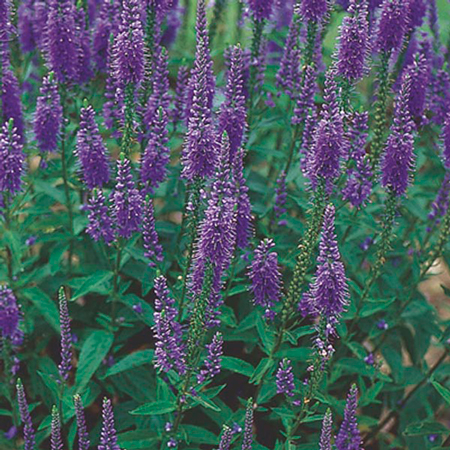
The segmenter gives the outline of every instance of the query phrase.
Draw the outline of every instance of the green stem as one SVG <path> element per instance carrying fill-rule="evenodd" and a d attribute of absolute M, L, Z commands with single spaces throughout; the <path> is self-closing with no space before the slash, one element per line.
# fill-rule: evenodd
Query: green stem
<path fill-rule="evenodd" d="M 117 312 L 117 305 L 119 298 L 119 290 L 120 270 L 121 262 L 123 251 L 123 244 L 121 240 L 119 240 L 117 250 L 115 264 L 114 268 L 113 285 L 113 293 L 111 315 L 111 332 L 114 332 Z"/>
<path fill-rule="evenodd" d="M 125 107 L 124 120 L 124 126 L 122 138 L 121 143 L 121 153 L 123 153 L 127 156 L 129 156 L 132 145 L 134 134 L 134 113 L 135 91 L 133 83 L 129 83 L 125 88 L 125 99 L 124 103 Z"/>

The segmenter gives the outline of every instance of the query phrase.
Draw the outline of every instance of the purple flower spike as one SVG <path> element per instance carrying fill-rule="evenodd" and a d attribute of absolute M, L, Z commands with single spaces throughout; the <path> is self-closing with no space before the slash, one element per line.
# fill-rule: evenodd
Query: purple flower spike
<path fill-rule="evenodd" d="M 293 397 L 295 388 L 293 371 L 291 361 L 286 358 L 284 358 L 280 363 L 279 367 L 276 374 L 276 378 L 277 394 L 283 394 L 289 397 Z"/>
<path fill-rule="evenodd" d="M 279 176 L 276 183 L 276 188 L 275 190 L 276 194 L 274 208 L 275 215 L 278 226 L 286 225 L 287 221 L 281 218 L 287 211 L 286 206 L 285 208 L 287 197 L 286 175 L 283 170 Z"/>
<path fill-rule="evenodd" d="M 302 88 L 300 93 L 298 94 L 295 107 L 294 112 L 292 119 L 292 123 L 296 125 L 305 122 L 309 112 L 314 106 L 314 97 L 317 90 L 317 71 L 313 65 L 310 65 L 305 68 L 304 80 Z"/>
<path fill-rule="evenodd" d="M 63 444 L 61 434 L 61 423 L 60 418 L 57 407 L 53 406 L 52 410 L 51 433 L 51 450 L 63 450 Z"/>
<path fill-rule="evenodd" d="M 210 344 L 207 344 L 206 347 L 208 352 L 206 360 L 204 362 L 205 369 L 202 369 L 197 376 L 197 382 L 202 383 L 206 381 L 211 379 L 220 373 L 221 365 L 221 358 L 223 354 L 223 338 L 221 333 L 217 332 L 214 336 Z"/>
<path fill-rule="evenodd" d="M 431 206 L 431 210 L 428 215 L 428 219 L 436 225 L 438 225 L 447 211 L 449 206 L 450 182 L 450 172 L 447 170 L 443 181 L 436 196 L 436 197 Z M 431 228 L 428 228 L 428 231 L 431 231 Z"/>
<path fill-rule="evenodd" d="M 219 450 L 229 450 L 230 448 L 231 442 L 233 435 L 233 431 L 230 427 L 224 426 L 219 445 Z"/>
<path fill-rule="evenodd" d="M 116 431 L 114 423 L 114 416 L 111 401 L 105 397 L 103 401 L 102 418 L 102 427 L 100 437 L 100 442 L 98 446 L 98 450 L 120 450 L 119 444 L 118 446 L 117 442 L 117 438 Z"/>
<path fill-rule="evenodd" d="M 26 0 L 20 3 L 18 10 L 18 34 L 22 50 L 25 54 L 34 50 L 36 46 L 36 44 L 33 26 L 34 16 L 33 0 Z"/>
<path fill-rule="evenodd" d="M 430 66 L 423 54 L 417 54 L 412 63 L 407 67 L 406 72 L 410 75 L 411 83 L 408 107 L 412 118 L 421 118 L 424 110 L 430 81 L 431 71 Z"/>
<path fill-rule="evenodd" d="M 335 218 L 335 209 L 333 205 L 328 205 L 325 210 L 319 249 L 318 264 L 313 282 L 307 295 L 303 296 L 299 306 L 302 311 L 306 311 L 315 315 L 321 315 L 327 322 L 332 328 L 348 304 L 349 294 L 347 280 L 343 263 L 341 262 L 340 253 L 338 248 L 334 222 Z"/>
<path fill-rule="evenodd" d="M 108 244 L 114 240 L 114 234 L 112 226 L 112 221 L 108 214 L 108 207 L 104 196 L 101 190 L 97 190 L 93 195 L 89 201 L 87 208 L 89 211 L 89 224 L 86 230 L 89 235 L 96 241 L 103 239 Z"/>
<path fill-rule="evenodd" d="M 168 146 L 168 132 L 167 128 L 168 122 L 168 117 L 165 109 L 161 107 L 154 118 L 150 130 L 149 138 L 147 146 L 142 157 L 140 172 L 140 177 L 145 186 L 145 191 L 153 192 L 166 179 L 168 171 L 168 165 L 170 161 L 170 150 Z"/>
<path fill-rule="evenodd" d="M 67 299 L 63 288 L 61 287 L 59 291 L 59 301 L 60 319 L 61 341 L 61 362 L 58 367 L 60 376 L 63 380 L 67 381 L 72 365 L 72 337 L 70 323 L 70 317 L 69 315 Z"/>
<path fill-rule="evenodd" d="M 144 36 L 141 19 L 142 13 L 139 0 L 125 0 L 123 3 L 119 33 L 115 42 L 114 51 L 116 67 L 116 76 L 120 84 L 124 86 L 131 84 L 137 85 L 142 81 L 144 73 Z"/>
<path fill-rule="evenodd" d="M 80 127 L 77 136 L 76 154 L 81 164 L 84 182 L 91 191 L 96 187 L 100 188 L 109 181 L 109 163 L 107 155 L 107 151 L 99 131 L 98 126 L 95 121 L 95 112 L 91 105 L 81 109 L 80 118 Z"/>
<path fill-rule="evenodd" d="M 237 213 L 236 226 L 236 244 L 238 248 L 243 249 L 247 247 L 253 230 L 250 200 L 248 194 L 248 188 L 246 185 L 246 181 L 243 173 L 243 169 L 245 152 L 243 148 L 241 148 L 236 155 L 233 167 L 233 177 L 235 182 L 236 190 Z"/>
<path fill-rule="evenodd" d="M 357 423 L 356 413 L 358 400 L 357 398 L 358 394 L 358 389 L 356 385 L 352 385 L 347 398 L 347 401 L 344 413 L 344 418 L 335 441 L 336 450 L 361 450 L 361 438 Z"/>
<path fill-rule="evenodd" d="M 118 20 L 117 13 L 120 9 L 117 3 L 117 0 L 103 0 L 100 9 L 99 17 L 96 20 L 93 33 L 93 56 L 97 69 L 101 72 L 105 72 L 107 67 L 109 40 L 111 34 L 116 35 L 118 27 Z"/>
<path fill-rule="evenodd" d="M 186 103 L 187 91 L 189 76 L 189 69 L 185 66 L 181 66 L 178 71 L 177 82 L 175 91 L 174 106 L 172 112 L 172 120 L 175 125 L 180 122 L 184 121 L 186 114 Z"/>
<path fill-rule="evenodd" d="M 86 16 L 83 8 L 77 8 L 75 16 L 77 47 L 77 56 L 76 79 L 77 83 L 86 83 L 92 78 L 93 74 L 91 60 L 90 34 L 88 29 L 86 29 Z"/>
<path fill-rule="evenodd" d="M 248 0 L 249 6 L 255 20 L 258 21 L 266 20 L 270 18 L 272 11 L 274 0 Z"/>
<path fill-rule="evenodd" d="M 76 417 L 77 426 L 78 444 L 78 450 L 88 450 L 90 445 L 89 436 L 87 430 L 85 416 L 82 401 L 80 395 L 76 394 L 74 397 L 74 401 Z"/>
<path fill-rule="evenodd" d="M 292 100 L 298 96 L 297 89 L 300 83 L 300 59 L 301 55 L 300 46 L 300 34 L 301 24 L 298 15 L 293 15 L 282 58 L 280 62 L 280 68 L 276 75 L 276 84 L 279 89 L 283 90 Z"/>
<path fill-rule="evenodd" d="M 209 42 L 206 25 L 205 0 L 199 0 L 197 8 L 197 40 L 196 55 L 189 86 L 191 101 L 189 106 L 188 129 L 182 156 L 183 170 L 183 176 L 191 181 L 198 176 L 202 178 L 212 176 L 216 167 L 217 159 L 217 151 L 215 143 L 215 132 L 212 122 L 211 109 L 214 92 L 214 78 L 212 70 L 212 62 L 208 46 Z"/>
<path fill-rule="evenodd" d="M 408 10 L 403 0 L 384 0 L 381 9 L 381 15 L 379 19 L 375 47 L 380 51 L 388 53 L 399 50 L 402 46 L 405 34 L 407 30 L 408 22 Z"/>
<path fill-rule="evenodd" d="M 253 400 L 249 399 L 246 410 L 245 420 L 244 435 L 241 450 L 252 450 L 253 438 L 253 423 L 254 419 L 253 414 Z"/>
<path fill-rule="evenodd" d="M 230 162 L 232 163 L 238 150 L 242 144 L 243 138 L 246 128 L 246 111 L 243 79 L 244 73 L 243 52 L 240 46 L 238 45 L 231 48 L 230 55 L 229 68 L 227 74 L 227 84 L 225 92 L 225 101 L 222 103 L 219 116 L 219 136 L 226 130 L 230 143 Z"/>
<path fill-rule="evenodd" d="M 18 379 L 16 388 L 17 390 L 17 396 L 19 407 L 20 416 L 23 426 L 23 432 L 25 444 L 24 445 L 24 450 L 35 450 L 35 432 L 33 426 L 28 404 L 25 393 L 22 383 L 20 379 Z"/>
<path fill-rule="evenodd" d="M 4 118 L 2 122 L 6 122 L 10 119 L 14 119 L 14 125 L 17 131 L 17 134 L 21 143 L 23 143 L 24 128 L 19 86 L 17 79 L 12 71 L 4 65 L 1 83 L 1 95 L 2 113 L 0 113 L 0 118 Z"/>
<path fill-rule="evenodd" d="M 158 235 L 155 228 L 155 223 L 153 203 L 150 197 L 148 196 L 145 202 L 143 216 L 142 230 L 143 240 L 143 244 L 145 251 L 144 256 L 150 260 L 149 266 L 156 266 L 155 261 L 159 262 L 163 261 L 162 247 L 159 243 Z"/>
<path fill-rule="evenodd" d="M 22 177 L 24 170 L 25 157 L 21 143 L 12 119 L 7 123 L 5 123 L 0 131 L 0 192 L 9 192 L 10 195 L 14 195 L 21 189 L 22 183 Z"/>
<path fill-rule="evenodd" d="M 408 17 L 409 26 L 414 29 L 420 27 L 423 23 L 424 16 L 426 15 L 427 9 L 426 0 L 409 0 L 409 19 Z"/>
<path fill-rule="evenodd" d="M 77 72 L 77 41 L 75 33 L 76 29 L 75 20 L 75 3 L 70 0 L 50 0 L 47 19 L 45 45 L 47 62 L 51 71 L 53 71 L 58 82 L 63 83 L 75 79 Z"/>
<path fill-rule="evenodd" d="M 338 178 L 341 172 L 340 160 L 344 156 L 346 148 L 343 129 L 343 122 L 342 117 L 336 97 L 337 87 L 334 78 L 335 72 L 332 68 L 327 75 L 325 85 L 324 99 L 325 101 L 322 112 L 322 118 L 317 127 L 315 134 L 313 147 L 307 161 L 308 163 L 307 172 L 314 190 L 321 179 L 326 180 L 326 189 L 329 194 L 332 190 L 334 185 L 334 181 Z"/>
<path fill-rule="evenodd" d="M 370 162 L 366 156 L 365 147 L 368 135 L 368 113 L 355 113 L 348 132 L 349 150 L 350 150 L 349 159 L 353 160 L 354 166 L 348 169 L 347 174 L 347 183 L 342 192 L 344 200 L 348 201 L 355 207 L 360 207 L 366 203 L 371 193 L 372 185 L 372 171 L 370 166 Z"/>
<path fill-rule="evenodd" d="M 142 197 L 135 185 L 131 171 L 131 162 L 122 154 L 117 165 L 117 174 L 116 185 L 112 196 L 113 214 L 115 225 L 117 229 L 117 233 L 122 237 L 126 239 L 130 238 L 133 233 L 139 230 L 139 226 L 141 222 L 142 206 Z"/>
<path fill-rule="evenodd" d="M 450 169 L 450 112 L 449 112 L 444 123 L 443 132 L 442 131 L 443 149 L 442 155 L 444 166 L 446 169 Z"/>
<path fill-rule="evenodd" d="M 11 22 L 11 4 L 10 0 L 1 0 L 0 3 L 0 55 L 2 55 L 7 49 L 8 42 L 10 38 L 10 35 L 14 30 L 13 26 Z"/>
<path fill-rule="evenodd" d="M 49 75 L 44 78 L 40 90 L 40 95 L 37 100 L 36 110 L 34 120 L 34 131 L 40 152 L 56 152 L 63 119 L 63 110 L 57 85 L 52 72 Z"/>
<path fill-rule="evenodd" d="M 337 73 L 348 80 L 353 82 L 362 78 L 366 70 L 366 58 L 368 54 L 369 36 L 369 28 L 367 4 L 366 0 L 361 1 L 357 0 L 350 0 L 349 15 L 345 17 L 340 32 L 337 66 Z"/>
<path fill-rule="evenodd" d="M 165 372 L 170 371 L 174 366 L 180 376 L 186 372 L 185 355 L 185 348 L 182 339 L 182 331 L 181 326 L 177 321 L 178 311 L 175 305 L 175 301 L 170 295 L 165 277 L 160 276 L 155 279 L 155 286 L 154 286 L 156 297 L 155 302 L 154 323 L 153 330 L 156 340 L 154 362 L 156 368 Z"/>
<path fill-rule="evenodd" d="M 319 445 L 320 450 L 332 450 L 331 440 L 332 434 L 332 414 L 330 409 L 328 409 L 323 418 L 321 434 Z"/>
<path fill-rule="evenodd" d="M 276 245 L 271 239 L 265 239 L 259 244 L 254 253 L 254 259 L 250 266 L 249 273 L 249 277 L 252 283 L 251 288 L 253 295 L 253 304 L 261 306 L 265 308 L 265 316 L 272 320 L 275 314 L 273 310 L 274 304 L 280 301 L 282 281 L 278 265 L 278 257 L 276 252 L 270 250 Z"/>
<path fill-rule="evenodd" d="M 399 197 L 405 194 L 409 183 L 414 162 L 414 140 L 412 132 L 414 125 L 411 118 L 408 105 L 411 89 L 411 78 L 407 73 L 403 79 L 401 90 L 398 96 L 394 112 L 394 119 L 381 164 L 382 174 L 381 181 L 383 186 Z"/>
<path fill-rule="evenodd" d="M 300 15 L 307 21 L 316 22 L 320 22 L 323 16 L 327 13 L 328 1 L 326 0 L 300 0 L 298 7 Z"/>
<path fill-rule="evenodd" d="M 22 332 L 19 328 L 19 324 L 21 320 L 21 315 L 19 307 L 18 308 L 16 297 L 11 289 L 4 285 L 0 285 L 0 330 L 3 338 L 7 338 L 14 344 L 20 345 L 22 338 Z"/>

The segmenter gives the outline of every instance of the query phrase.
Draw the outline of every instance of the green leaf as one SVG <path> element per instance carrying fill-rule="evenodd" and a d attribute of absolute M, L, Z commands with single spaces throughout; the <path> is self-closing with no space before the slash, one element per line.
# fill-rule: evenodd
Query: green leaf
<path fill-rule="evenodd" d="M 135 430 L 122 433 L 118 435 L 118 443 L 121 448 L 126 448 L 127 450 L 140 449 L 144 449 L 153 448 L 155 443 L 158 439 L 154 431 L 144 430 Z"/>
<path fill-rule="evenodd" d="M 274 360 L 272 359 L 267 358 L 263 358 L 258 365 L 255 370 L 250 380 L 250 383 L 257 384 L 261 381 L 262 377 L 268 372 L 269 372 L 274 365 Z"/>
<path fill-rule="evenodd" d="M 187 443 L 214 445 L 218 444 L 219 439 L 216 435 L 209 431 L 201 427 L 193 425 L 183 425 L 181 429 L 182 432 L 185 436 Z"/>
<path fill-rule="evenodd" d="M 88 383 L 108 353 L 112 345 L 114 337 L 112 334 L 103 330 L 94 330 L 85 341 L 82 347 L 77 368 L 75 385 L 79 393 Z"/>
<path fill-rule="evenodd" d="M 222 358 L 222 362 L 221 364 L 223 369 L 227 369 L 235 373 L 238 373 L 246 376 L 250 378 L 254 372 L 254 367 L 249 363 L 238 358 L 226 356 Z"/>
<path fill-rule="evenodd" d="M 436 381 L 435 380 L 431 380 L 431 383 L 436 390 L 449 405 L 450 403 L 450 390 L 442 385 Z"/>
<path fill-rule="evenodd" d="M 148 403 L 142 405 L 129 413 L 135 415 L 155 415 L 153 416 L 160 415 L 170 413 L 176 409 L 175 403 L 167 401 L 157 401 Z"/>
<path fill-rule="evenodd" d="M 47 294 L 37 287 L 31 287 L 22 291 L 22 295 L 23 295 L 31 301 L 41 313 L 49 324 L 60 334 L 59 312 L 55 302 L 50 298 Z"/>
<path fill-rule="evenodd" d="M 199 404 L 206 408 L 211 409 L 217 412 L 220 412 L 220 408 L 211 400 L 206 397 L 203 393 L 199 392 L 198 391 L 196 396 L 192 395 L 188 393 L 188 396 L 194 400 L 194 402 L 191 407 L 195 407 Z"/>
<path fill-rule="evenodd" d="M 105 375 L 105 378 L 134 368 L 146 364 L 150 364 L 153 358 L 154 350 L 143 350 L 141 351 L 137 351 L 125 357 L 108 369 Z"/>
<path fill-rule="evenodd" d="M 360 315 L 363 318 L 368 317 L 379 312 L 384 310 L 391 304 L 395 301 L 395 297 L 393 297 L 393 298 L 385 300 L 370 300 L 366 302 L 365 303 L 361 310 Z"/>
<path fill-rule="evenodd" d="M 414 436 L 434 434 L 439 434 L 448 433 L 447 427 L 438 422 L 434 422 L 419 421 L 421 422 L 416 422 L 407 426 L 407 427 L 403 433 L 406 436 Z"/>
<path fill-rule="evenodd" d="M 73 301 L 87 294 L 92 293 L 107 294 L 110 290 L 110 285 L 109 281 L 113 277 L 113 273 L 110 271 L 97 271 L 94 275 L 87 277 L 78 289 L 74 293 L 71 299 Z"/>

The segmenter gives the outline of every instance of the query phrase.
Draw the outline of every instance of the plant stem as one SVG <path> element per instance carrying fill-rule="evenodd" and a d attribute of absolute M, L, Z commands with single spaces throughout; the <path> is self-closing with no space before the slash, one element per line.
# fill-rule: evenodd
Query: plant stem
<path fill-rule="evenodd" d="M 121 240 L 119 240 L 118 245 L 114 269 L 113 284 L 113 294 L 111 316 L 111 332 L 114 332 L 115 325 L 117 312 L 117 304 L 119 296 L 119 292 L 118 288 L 120 276 L 120 269 L 121 261 L 123 250 L 123 244 Z"/>

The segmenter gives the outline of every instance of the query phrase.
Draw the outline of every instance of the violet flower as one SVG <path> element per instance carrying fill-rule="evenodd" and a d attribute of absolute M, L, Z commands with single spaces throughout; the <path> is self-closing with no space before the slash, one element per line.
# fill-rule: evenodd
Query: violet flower
<path fill-rule="evenodd" d="M 332 450 L 331 440 L 332 434 L 332 414 L 330 409 L 328 409 L 325 414 L 323 419 L 320 439 L 319 446 L 319 450 Z"/>
<path fill-rule="evenodd" d="M 253 423 L 254 419 L 253 414 L 253 400 L 249 399 L 246 410 L 245 419 L 244 433 L 242 445 L 241 450 L 252 450 L 253 438 Z"/>
<path fill-rule="evenodd" d="M 405 5 L 403 0 L 383 0 L 383 3 L 381 7 L 381 14 L 378 23 L 378 27 L 376 32 L 377 36 L 375 44 L 376 49 L 383 52 L 390 53 L 394 51 L 400 50 L 403 43 L 404 37 L 407 30 L 408 22 L 408 9 Z"/>
<path fill-rule="evenodd" d="M 271 239 L 264 239 L 255 250 L 254 257 L 249 269 L 249 277 L 252 283 L 251 288 L 253 295 L 252 301 L 255 305 L 259 305 L 265 308 L 265 316 L 272 320 L 275 314 L 273 310 L 274 304 L 279 302 L 281 298 L 281 291 L 282 283 L 281 274 L 278 265 L 278 254 L 272 250 L 275 245 Z"/>
<path fill-rule="evenodd" d="M 227 426 L 224 426 L 219 445 L 219 450 L 229 450 L 230 448 L 231 442 L 233 435 L 233 430 Z"/>
<path fill-rule="evenodd" d="M 119 32 L 114 44 L 114 57 L 116 72 L 116 78 L 121 86 L 134 85 L 139 85 L 143 78 L 144 72 L 144 36 L 141 19 L 142 13 L 139 0 L 124 0 L 122 7 L 121 19 L 120 23 Z"/>
<path fill-rule="evenodd" d="M 80 127 L 77 136 L 76 154 L 80 162 L 82 170 L 84 182 L 91 191 L 96 187 L 100 188 L 109 181 L 110 174 L 109 171 L 109 163 L 106 148 L 104 144 L 95 120 L 95 112 L 91 105 L 81 108 L 80 117 Z"/>
<path fill-rule="evenodd" d="M 155 228 L 155 221 L 153 203 L 151 198 L 148 195 L 144 205 L 142 228 L 143 244 L 145 252 L 144 251 L 144 256 L 150 260 L 149 265 L 153 267 L 156 266 L 155 261 L 159 262 L 163 261 L 162 247 L 159 243 L 158 235 Z"/>
<path fill-rule="evenodd" d="M 116 431 L 114 423 L 114 415 L 112 407 L 111 400 L 105 398 L 103 399 L 102 418 L 102 427 L 100 435 L 100 442 L 98 446 L 98 450 L 121 450 L 117 442 L 117 438 Z"/>
<path fill-rule="evenodd" d="M 366 70 L 366 59 L 368 55 L 369 37 L 369 27 L 367 5 L 366 0 L 361 1 L 357 0 L 350 0 L 349 15 L 344 18 L 340 31 L 337 65 L 337 73 L 349 81 L 354 82 L 362 78 Z"/>
<path fill-rule="evenodd" d="M 13 196 L 21 189 L 22 183 L 22 176 L 24 172 L 25 156 L 23 152 L 23 148 L 20 142 L 20 138 L 14 125 L 13 119 L 10 119 L 8 123 L 5 123 L 0 131 L 0 192 L 7 192 Z"/>
<path fill-rule="evenodd" d="M 331 331 L 340 316 L 348 303 L 349 297 L 349 293 L 345 269 L 341 259 L 337 243 L 337 238 L 335 232 L 335 209 L 333 205 L 328 205 L 325 210 L 319 248 L 318 264 L 314 278 L 308 293 L 300 300 L 299 309 L 303 312 L 308 312 L 316 315 L 320 315 L 326 320 L 328 328 L 327 332 Z"/>
<path fill-rule="evenodd" d="M 295 388 L 293 371 L 291 361 L 286 358 L 284 358 L 280 363 L 276 373 L 276 378 L 277 394 L 283 394 L 288 397 L 293 397 Z"/>
<path fill-rule="evenodd" d="M 328 2 L 327 0 L 301 0 L 297 6 L 299 14 L 307 21 L 310 22 L 319 22 L 324 17 L 327 12 Z"/>
<path fill-rule="evenodd" d="M 168 166 L 170 159 L 170 150 L 168 146 L 168 132 L 167 128 L 168 122 L 168 116 L 164 108 L 160 107 L 156 114 L 150 127 L 149 140 L 142 157 L 140 171 L 140 177 L 145 187 L 145 191 L 150 192 L 154 192 L 167 177 L 168 170 Z"/>
<path fill-rule="evenodd" d="M 76 51 L 77 59 L 76 76 L 75 80 L 80 84 L 88 82 L 92 78 L 93 74 L 91 60 L 90 34 L 88 29 L 86 29 L 86 18 L 84 8 L 77 8 L 75 15 L 76 33 L 76 38 L 77 46 Z"/>
<path fill-rule="evenodd" d="M 19 327 L 22 316 L 15 296 L 11 289 L 4 285 L 0 285 L 0 329 L 2 337 L 10 340 L 13 345 L 20 345 L 22 340 L 23 334 Z"/>
<path fill-rule="evenodd" d="M 410 179 L 414 163 L 414 140 L 412 132 L 414 125 L 411 119 L 409 108 L 408 106 L 411 86 L 411 78 L 407 73 L 403 79 L 402 86 L 395 105 L 394 118 L 389 137 L 386 144 L 381 166 L 382 173 L 381 180 L 382 185 L 398 197 L 403 196 L 406 192 Z"/>
<path fill-rule="evenodd" d="M 178 311 L 175 305 L 175 301 L 170 295 L 165 277 L 161 275 L 156 278 L 154 287 L 156 296 L 155 303 L 154 322 L 153 331 L 156 339 L 154 360 L 154 364 L 157 369 L 167 372 L 174 368 L 176 369 L 179 375 L 183 375 L 186 370 L 185 353 L 185 347 L 182 341 L 182 331 L 181 326 L 177 321 Z"/>
<path fill-rule="evenodd" d="M 219 374 L 221 369 L 221 360 L 223 353 L 223 338 L 221 333 L 217 332 L 213 337 L 211 343 L 206 345 L 206 348 L 208 352 L 207 357 L 204 362 L 205 369 L 204 367 L 197 376 L 197 382 L 201 384 Z"/>
<path fill-rule="evenodd" d="M 335 441 L 336 450 L 361 450 L 361 438 L 357 423 L 357 417 L 356 417 L 358 389 L 356 385 L 352 385 L 347 398 L 347 401 L 344 413 L 344 418 Z"/>
<path fill-rule="evenodd" d="M 35 432 L 33 426 L 28 404 L 22 382 L 19 377 L 16 386 L 20 417 L 23 425 L 24 450 L 35 450 Z"/>
<path fill-rule="evenodd" d="M 20 143 L 23 143 L 24 129 L 23 117 L 20 96 L 20 91 L 17 79 L 12 70 L 8 69 L 6 63 L 4 64 L 1 82 L 1 101 L 2 109 L 0 113 L 0 119 L 3 118 L 2 123 L 6 122 L 10 119 L 14 119 L 14 124 Z"/>
<path fill-rule="evenodd" d="M 423 23 L 423 19 L 427 12 L 427 7 L 426 0 L 409 0 L 408 11 L 409 16 L 408 21 L 409 25 L 412 29 L 421 27 Z"/>
<path fill-rule="evenodd" d="M 450 172 L 447 170 L 443 181 L 439 189 L 435 199 L 431 205 L 431 210 L 428 215 L 428 219 L 434 223 L 434 225 L 439 225 L 442 219 L 445 215 L 448 209 L 450 200 L 449 198 L 450 192 Z M 432 230 L 429 226 L 428 231 Z"/>
<path fill-rule="evenodd" d="M 72 365 L 72 337 L 70 323 L 70 317 L 69 315 L 67 299 L 63 288 L 61 287 L 58 294 L 59 298 L 60 325 L 61 337 L 61 362 L 58 367 L 60 376 L 62 380 L 67 381 Z"/>
<path fill-rule="evenodd" d="M 133 233 L 139 230 L 142 212 L 142 197 L 133 180 L 133 176 L 131 172 L 131 161 L 122 154 L 117 163 L 117 172 L 116 185 L 113 192 L 111 201 L 112 205 L 112 213 L 115 225 L 118 235 L 126 239 L 130 238 Z"/>
<path fill-rule="evenodd" d="M 40 152 L 55 152 L 57 148 L 63 121 L 63 109 L 58 91 L 58 87 L 54 78 L 52 71 L 48 76 L 44 77 L 37 102 L 33 125 L 35 134 Z"/>
<path fill-rule="evenodd" d="M 74 402 L 76 418 L 77 427 L 78 443 L 78 450 L 88 450 L 90 444 L 89 437 L 86 424 L 85 416 L 83 408 L 83 404 L 80 395 L 76 394 L 74 397 Z"/>
<path fill-rule="evenodd" d="M 212 122 L 211 109 L 215 83 L 212 68 L 212 62 L 209 50 L 209 42 L 206 23 L 206 17 L 205 0 L 199 0 L 197 8 L 197 22 L 196 26 L 197 36 L 197 41 L 195 61 L 189 85 L 191 104 L 186 106 L 191 110 L 188 114 L 188 129 L 182 155 L 183 176 L 191 181 L 198 176 L 202 178 L 212 176 L 216 167 L 217 157 L 217 152 L 215 144 L 215 132 Z"/>
<path fill-rule="evenodd" d="M 177 82 L 175 90 L 175 96 L 173 102 L 173 109 L 171 113 L 171 117 L 175 127 L 179 122 L 184 121 L 186 113 L 186 101 L 187 91 L 189 76 L 189 69 L 185 66 L 180 66 L 178 71 Z"/>
<path fill-rule="evenodd" d="M 45 50 L 47 62 L 51 71 L 53 71 L 58 82 L 64 83 L 75 78 L 77 71 L 77 46 L 75 18 L 75 14 L 76 10 L 74 1 L 69 0 L 50 0 L 48 6 L 45 43 Z"/>
<path fill-rule="evenodd" d="M 108 244 L 114 240 L 114 234 L 112 221 L 108 214 L 108 207 L 106 204 L 106 200 L 101 190 L 97 190 L 93 194 L 89 201 L 87 208 L 89 212 L 88 218 L 89 222 L 86 232 L 96 241 L 103 239 Z"/>
<path fill-rule="evenodd" d="M 52 409 L 51 432 L 51 439 L 50 437 L 51 445 L 51 450 L 63 450 L 63 445 L 61 433 L 61 423 L 58 411 L 58 408 L 54 405 Z"/>
<path fill-rule="evenodd" d="M 225 91 L 225 100 L 221 106 L 219 116 L 219 136 L 226 130 L 230 143 L 230 162 L 233 163 L 236 153 L 242 144 L 243 138 L 246 128 L 246 99 L 244 93 L 244 80 L 243 82 L 244 73 L 243 52 L 240 46 L 238 45 L 231 48 L 229 55 L 229 65 L 227 73 L 227 83 Z"/>
<path fill-rule="evenodd" d="M 442 157 L 444 166 L 446 169 L 450 169 L 450 111 L 449 111 L 446 118 L 442 132 L 442 138 L 443 144 Z"/>
<path fill-rule="evenodd" d="M 421 118 L 424 110 L 431 76 L 431 68 L 423 54 L 416 55 L 412 63 L 406 68 L 406 73 L 410 76 L 411 82 L 410 93 L 409 97 L 408 108 L 412 118 Z"/>
<path fill-rule="evenodd" d="M 281 218 L 286 212 L 287 210 L 285 206 L 286 205 L 287 195 L 286 174 L 283 170 L 280 174 L 277 180 L 276 185 L 275 192 L 276 194 L 275 199 L 274 210 L 276 222 L 279 226 L 283 226 L 287 224 L 286 220 Z"/>
<path fill-rule="evenodd" d="M 255 20 L 259 22 L 263 20 L 267 20 L 271 17 L 274 0 L 248 0 L 249 7 Z"/>
<path fill-rule="evenodd" d="M 34 16 L 34 9 L 33 0 L 25 0 L 21 2 L 17 13 L 18 17 L 18 35 L 21 47 L 22 52 L 28 53 L 34 50 L 36 46 L 36 44 L 33 26 Z"/>

